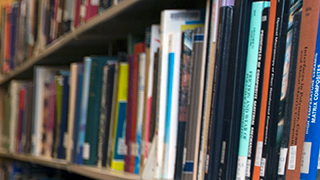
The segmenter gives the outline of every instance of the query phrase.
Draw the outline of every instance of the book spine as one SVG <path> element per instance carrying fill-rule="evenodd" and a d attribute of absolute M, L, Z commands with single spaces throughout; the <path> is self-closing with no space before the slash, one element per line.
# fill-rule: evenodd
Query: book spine
<path fill-rule="evenodd" d="M 132 153 L 135 155 L 134 174 L 140 174 L 140 165 L 141 157 L 140 159 L 141 152 L 141 148 L 142 140 L 141 142 L 142 130 L 143 117 L 144 107 L 143 109 L 144 104 L 145 84 L 146 75 L 145 77 L 146 67 L 146 54 L 144 53 L 140 53 L 139 56 L 139 61 L 138 76 L 138 80 L 137 109 L 136 136 L 136 140 L 135 145 L 136 153 Z"/>
<path fill-rule="evenodd" d="M 180 71 L 181 53 L 181 33 L 180 32 L 176 33 L 169 34 L 169 40 L 168 47 L 169 45 L 168 70 L 168 84 L 167 95 L 166 128 L 164 142 L 164 147 L 165 147 L 164 151 L 163 166 L 163 177 L 167 179 L 173 179 L 174 173 L 174 168 L 176 153 L 174 149 L 176 147 L 178 118 L 179 96 Z"/>
<path fill-rule="evenodd" d="M 56 119 L 54 131 L 54 143 L 52 155 L 53 158 L 58 158 L 58 153 L 60 134 L 61 128 L 56 128 L 59 127 L 60 127 L 61 123 L 62 107 L 63 86 L 63 76 L 59 76 L 61 75 L 55 77 L 56 87 L 56 102 L 55 107 L 56 105 L 56 110 L 55 115 L 56 113 Z"/>
<path fill-rule="evenodd" d="M 102 81 L 101 98 L 100 117 L 100 122 L 98 138 L 97 158 L 97 165 L 98 167 L 102 167 L 103 148 L 103 142 L 105 137 L 107 122 L 106 123 L 107 119 L 106 114 L 107 113 L 106 106 L 107 86 L 109 66 L 104 66 L 103 69 Z"/>
<path fill-rule="evenodd" d="M 277 5 L 278 5 L 276 0 L 272 0 L 270 3 L 269 17 L 268 30 L 267 41 L 268 43 L 266 49 L 265 65 L 263 70 L 264 72 L 262 80 L 262 92 L 260 104 L 260 113 L 258 116 L 259 120 L 258 131 L 256 146 L 256 153 L 254 159 L 254 166 L 252 179 L 259 179 L 260 175 L 260 171 L 262 152 L 264 136 L 265 125 L 266 121 L 266 116 L 265 116 L 267 109 L 267 105 L 269 88 L 269 84 L 270 72 L 272 55 L 273 51 L 274 41 L 275 28 L 276 16 Z"/>
<path fill-rule="evenodd" d="M 255 87 L 254 94 L 254 100 L 252 112 L 252 120 L 251 125 L 250 136 L 248 152 L 247 165 L 246 176 L 246 180 L 250 180 L 252 176 L 254 165 L 254 158 L 256 153 L 256 149 L 257 143 L 256 145 L 258 131 L 257 133 L 259 123 L 260 105 L 262 90 L 262 80 L 264 72 L 265 59 L 267 42 L 268 26 L 268 22 L 269 8 L 264 8 L 262 16 L 262 20 L 260 34 L 259 51 L 257 68 L 256 73 Z"/>
<path fill-rule="evenodd" d="M 98 14 L 99 2 L 99 0 L 87 0 L 86 11 L 85 18 L 85 22 L 89 21 L 90 19 Z"/>
<path fill-rule="evenodd" d="M 69 106 L 68 108 L 69 102 L 69 89 L 70 79 L 70 75 L 68 72 L 68 75 L 64 75 L 63 78 L 63 83 L 62 98 L 61 115 L 60 132 L 59 136 L 58 153 L 58 158 L 61 159 L 66 159 L 66 152 L 68 145 L 68 118 Z"/>
<path fill-rule="evenodd" d="M 47 96 L 48 100 L 44 102 L 45 104 L 48 103 L 47 109 L 44 110 L 45 115 L 47 116 L 46 123 L 46 128 L 44 128 L 45 132 L 45 141 L 42 142 L 45 144 L 44 151 L 44 156 L 49 158 L 52 157 L 52 153 L 54 140 L 54 132 L 55 118 L 55 114 L 56 106 L 55 108 L 56 100 L 56 85 L 55 81 L 53 81 L 48 84 Z"/>
<path fill-rule="evenodd" d="M 113 139 L 111 157 L 111 168 L 117 170 L 124 170 L 124 156 L 126 152 L 125 149 L 125 135 L 126 117 L 127 99 L 128 91 L 127 93 L 128 87 L 128 64 L 126 63 L 120 63 L 119 68 L 118 88 L 117 93 L 117 97 L 116 106 L 113 135 Z"/>
<path fill-rule="evenodd" d="M 254 97 L 256 74 L 258 60 L 260 36 L 260 31 L 261 27 L 262 17 L 263 8 L 269 6 L 264 2 L 253 2 L 252 5 L 250 25 L 249 34 L 248 47 L 246 68 L 244 88 L 243 101 L 241 120 L 241 126 L 239 144 L 239 152 L 237 174 L 237 179 L 244 180 L 247 166 L 248 149 L 249 147 L 251 124 L 252 124 Z"/>
<path fill-rule="evenodd" d="M 89 150 L 88 151 L 89 148 L 87 144 L 85 145 L 86 123 L 87 121 L 88 105 L 89 94 L 90 82 L 91 68 L 92 64 L 92 59 L 89 57 L 85 57 L 84 60 L 84 64 L 83 83 L 83 87 L 81 99 L 81 104 L 79 122 L 79 127 L 78 125 L 79 132 L 77 146 L 77 150 L 79 154 L 78 164 L 83 164 L 83 157 L 87 158 Z M 82 151 L 85 150 L 85 153 Z"/>
<path fill-rule="evenodd" d="M 75 7 L 73 8 L 75 8 L 74 13 L 74 21 L 73 28 L 75 28 L 79 26 L 80 24 L 80 18 L 81 4 L 82 0 L 75 0 L 74 3 L 75 3 Z"/>
<path fill-rule="evenodd" d="M 102 160 L 102 166 L 105 167 L 107 166 L 107 158 L 108 160 L 107 154 L 109 147 L 109 138 L 111 130 L 113 126 L 111 125 L 112 119 L 112 113 L 113 97 L 115 93 L 116 95 L 114 88 L 114 83 L 117 83 L 116 76 L 117 76 L 116 73 L 117 64 L 113 65 L 108 65 L 110 66 L 109 68 L 107 80 L 107 86 L 105 91 L 107 91 L 106 94 L 106 118 L 105 135 L 103 141 Z"/>
<path fill-rule="evenodd" d="M 133 104 L 134 84 L 134 73 L 135 69 L 134 68 L 135 60 L 133 56 L 131 55 L 128 60 L 129 65 L 129 69 L 128 86 L 128 92 L 126 114 L 126 137 L 125 142 L 127 149 L 126 155 L 124 155 L 124 170 L 128 172 L 130 172 L 130 164 L 131 146 L 132 132 L 133 106 L 135 106 L 135 104 Z"/>
<path fill-rule="evenodd" d="M 68 120 L 67 141 L 67 145 L 66 160 L 70 162 L 71 162 L 72 158 L 73 140 L 73 134 L 75 127 L 74 125 L 75 121 L 76 106 L 77 88 L 77 79 L 78 77 L 77 72 L 80 67 L 80 66 L 74 63 L 73 62 L 70 66 L 70 80 L 69 97 L 69 101 L 68 110 L 69 108 L 68 115 Z"/>
<path fill-rule="evenodd" d="M 299 179 L 300 172 L 309 172 L 310 166 L 312 164 L 308 164 L 309 154 L 311 157 L 313 152 L 313 157 L 317 158 L 318 149 L 319 145 L 309 143 L 305 141 L 305 135 L 307 122 L 311 83 L 313 82 L 315 86 L 317 88 L 319 76 L 319 60 L 314 60 L 318 57 L 315 55 L 316 49 L 317 38 L 319 21 L 319 1 L 304 1 L 302 9 L 301 26 L 301 34 L 299 42 L 299 47 L 297 65 L 295 82 L 294 93 L 294 98 L 292 106 L 292 113 L 288 153 L 288 161 L 286 171 L 286 179 Z M 313 163 L 313 168 L 315 171 L 317 162 L 316 163 L 314 158 Z M 316 99 L 316 88 L 313 94 Z M 317 61 L 316 67 L 314 67 L 314 62 Z M 315 102 L 313 101 L 312 109 L 313 110 Z M 314 115 L 314 111 L 311 111 L 312 116 Z M 314 172 L 314 179 L 316 177 Z"/>
<path fill-rule="evenodd" d="M 11 41 L 10 46 L 11 44 L 10 53 L 10 69 L 13 70 L 15 66 L 15 58 L 14 60 L 15 55 L 17 32 L 16 34 L 18 25 L 17 23 L 18 21 L 17 22 L 18 17 L 19 5 L 18 3 L 13 3 L 12 6 L 12 11 L 11 28 Z"/>
<path fill-rule="evenodd" d="M 16 148 L 15 152 L 17 153 L 21 153 L 22 151 L 21 140 L 22 142 L 23 120 L 25 108 L 25 97 L 26 91 L 25 87 L 21 87 L 19 91 L 19 111 L 17 127 L 17 134 Z"/>

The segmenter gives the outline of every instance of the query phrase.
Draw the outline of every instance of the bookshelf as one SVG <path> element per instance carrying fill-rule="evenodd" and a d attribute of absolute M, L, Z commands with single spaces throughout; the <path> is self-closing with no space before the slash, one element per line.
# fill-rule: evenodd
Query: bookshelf
<path fill-rule="evenodd" d="M 105 11 L 84 24 L 80 25 L 78 28 L 63 35 L 45 47 L 43 51 L 33 55 L 8 73 L 0 75 L 0 91 L 5 91 L 10 81 L 14 79 L 33 79 L 33 67 L 36 65 L 68 65 L 72 62 L 78 62 L 82 61 L 84 56 L 93 55 L 98 55 L 113 54 L 110 50 L 117 46 L 117 41 L 125 42 L 129 33 L 143 35 L 147 26 L 160 22 L 161 11 L 165 9 L 186 9 L 205 8 L 206 0 L 165 0 L 161 1 L 155 0 L 124 0 L 120 3 L 110 7 Z M 122 180 L 134 180 L 143 179 L 139 175 L 113 170 L 109 168 L 100 168 L 82 165 L 73 164 L 65 160 L 61 160 L 50 158 L 45 158 L 19 154 L 0 150 L 0 158 L 31 163 L 56 169 L 65 170 L 72 173 L 95 179 Z"/>

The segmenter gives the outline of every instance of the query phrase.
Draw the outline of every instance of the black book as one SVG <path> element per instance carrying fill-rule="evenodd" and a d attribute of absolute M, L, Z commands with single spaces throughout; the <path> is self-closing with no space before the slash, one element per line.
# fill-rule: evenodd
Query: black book
<path fill-rule="evenodd" d="M 209 127 L 211 127 L 210 133 L 208 138 L 207 157 L 208 157 L 207 162 L 209 162 L 208 167 L 206 167 L 205 175 L 205 179 L 217 179 L 220 177 L 219 168 L 220 162 L 224 163 L 224 158 L 221 152 L 222 147 L 225 147 L 225 142 L 222 141 L 222 137 L 225 133 L 223 117 L 225 108 L 224 107 L 225 102 L 228 95 L 226 92 L 227 84 L 226 85 L 228 74 L 230 49 L 231 37 L 232 30 L 233 10 L 233 6 L 220 7 L 217 39 L 217 44 L 216 49 L 214 70 L 213 89 L 211 103 Z"/>
<path fill-rule="evenodd" d="M 280 103 L 285 103 L 285 107 L 283 115 L 279 113 L 279 121 L 278 126 L 276 148 L 278 156 L 279 161 L 277 167 L 273 169 L 273 173 L 278 174 L 278 180 L 282 180 L 285 179 L 286 159 L 288 157 L 281 157 L 280 155 L 281 149 L 288 149 L 290 135 L 290 131 L 292 115 L 292 109 L 294 98 L 295 81 L 296 77 L 296 72 L 298 56 L 299 43 L 300 35 L 300 29 L 302 13 L 303 12 L 299 11 L 295 13 L 294 12 L 294 16 L 292 28 L 292 40 L 289 72 L 287 89 L 286 94 L 286 98 Z"/>
<path fill-rule="evenodd" d="M 24 121 L 25 119 L 23 134 L 24 132 L 23 147 L 23 153 L 28 154 L 32 153 L 31 152 L 32 142 L 32 126 L 33 108 L 33 84 L 31 81 L 26 87 L 26 104 L 27 104 L 24 116 Z"/>
<path fill-rule="evenodd" d="M 276 140 L 278 120 L 279 107 L 280 103 L 279 102 L 281 93 L 280 89 L 281 89 L 283 73 L 284 61 L 286 50 L 286 43 L 288 23 L 289 13 L 289 6 L 290 2 L 285 0 L 280 0 L 277 4 L 276 17 L 274 38 L 273 49 L 270 72 L 269 87 L 267 107 L 266 118 L 262 156 L 261 163 L 261 168 L 260 179 L 276 179 L 277 174 L 272 174 L 272 166 L 278 163 L 278 159 L 276 153 Z"/>
<path fill-rule="evenodd" d="M 258 57 L 258 61 L 256 77 L 255 86 L 254 100 L 253 109 L 252 121 L 251 125 L 250 138 L 248 153 L 248 161 L 247 168 L 251 168 L 247 170 L 246 176 L 246 180 L 251 180 L 254 167 L 254 160 L 256 152 L 257 138 L 258 134 L 259 122 L 259 117 L 261 104 L 260 104 L 262 93 L 262 88 L 264 71 L 265 61 L 266 52 L 268 28 L 268 20 L 269 12 L 270 8 L 265 8 L 262 13 L 262 20 L 260 34 L 259 52 Z"/>
<path fill-rule="evenodd" d="M 102 166 L 106 166 L 107 162 L 107 153 L 103 153 L 106 152 L 107 152 L 108 148 L 109 132 L 111 127 L 110 126 L 111 117 L 112 105 L 113 94 L 114 86 L 115 65 L 116 64 L 112 64 L 108 65 L 108 70 L 106 82 L 106 89 L 103 89 L 103 92 L 104 90 L 106 94 L 105 98 L 104 107 L 101 106 L 101 117 L 103 113 L 105 113 L 104 117 L 105 124 L 104 122 L 104 127 L 99 127 L 102 128 L 103 128 L 105 132 L 103 133 L 102 138 L 103 142 L 102 147 Z"/>
<path fill-rule="evenodd" d="M 233 20 L 231 42 L 231 50 L 230 52 L 228 74 L 226 89 L 225 90 L 227 95 L 226 100 L 224 107 L 224 111 L 223 120 L 229 123 L 228 130 L 227 129 L 224 134 L 226 140 L 225 155 L 224 159 L 225 163 L 223 173 L 224 179 L 236 179 L 237 165 L 239 145 L 240 126 L 241 120 L 242 106 L 243 92 L 244 82 L 247 54 L 249 30 L 250 25 L 251 9 L 252 0 L 243 0 L 239 1 L 235 1 L 234 7 Z"/>

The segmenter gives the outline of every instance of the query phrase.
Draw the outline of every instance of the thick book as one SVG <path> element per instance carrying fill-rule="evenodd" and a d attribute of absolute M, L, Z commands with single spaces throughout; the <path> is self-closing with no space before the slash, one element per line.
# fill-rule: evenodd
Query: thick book
<path fill-rule="evenodd" d="M 301 26 L 297 66 L 294 93 L 294 100 L 292 106 L 292 113 L 290 133 L 288 148 L 288 152 L 286 174 L 286 180 L 292 180 L 299 179 L 300 172 L 305 172 L 309 171 L 308 159 L 310 158 L 308 153 L 310 152 L 312 148 L 311 143 L 305 142 L 305 135 L 307 123 L 310 92 L 310 87 L 312 80 L 316 79 L 317 73 L 316 75 L 312 74 L 319 71 L 315 64 L 314 66 L 316 55 L 315 57 L 319 18 L 319 1 L 304 1 L 302 9 Z M 317 151 L 319 146 L 313 148 L 313 152 Z M 313 110 L 310 114 L 314 115 Z M 318 157 L 316 153 L 314 157 Z"/>
<path fill-rule="evenodd" d="M 184 47 L 182 43 L 184 39 L 181 32 L 177 32 L 169 35 L 169 42 L 168 47 L 169 45 L 168 72 L 167 106 L 166 115 L 166 127 L 164 142 L 164 152 L 162 176 L 167 179 L 174 179 L 174 170 L 176 155 L 176 149 L 178 128 L 179 98 L 180 81 L 181 67 L 180 67 L 182 47 Z M 189 41 L 185 43 L 189 45 L 192 45 L 192 41 Z M 190 39 L 192 40 L 192 36 Z"/>
<path fill-rule="evenodd" d="M 190 102 L 187 108 L 191 110 L 189 114 L 190 120 L 194 121 L 196 129 L 196 135 L 194 139 L 195 144 L 193 173 L 193 177 L 197 177 L 199 173 L 199 165 L 203 162 L 200 162 L 199 153 L 201 137 L 201 119 L 198 118 L 201 116 L 202 107 L 202 103 L 204 82 L 204 64 L 205 64 L 203 56 L 204 32 L 204 27 L 199 27 L 194 29 L 194 37 L 193 50 L 194 52 L 192 58 L 193 64 L 191 69 L 192 73 L 190 88 Z"/>
<path fill-rule="evenodd" d="M 269 7 L 264 9 L 262 13 L 262 20 L 260 34 L 259 48 L 258 61 L 256 72 L 255 86 L 254 95 L 254 99 L 252 113 L 252 119 L 251 126 L 249 143 L 248 152 L 247 162 L 246 173 L 246 180 L 250 180 L 252 178 L 253 174 L 254 164 L 254 160 L 256 152 L 257 140 L 259 123 L 260 105 L 261 98 L 262 92 L 262 88 L 264 71 L 266 52 L 268 29 L 268 20 L 269 12 L 270 8 Z"/>
<path fill-rule="evenodd" d="M 275 0 L 270 0 L 269 19 L 268 28 L 267 43 L 265 59 L 265 62 L 263 70 L 262 85 L 261 99 L 259 104 L 260 108 L 260 112 L 257 116 L 258 120 L 259 118 L 259 123 L 257 131 L 258 135 L 257 136 L 256 144 L 254 162 L 254 166 L 252 174 L 252 179 L 259 179 L 260 175 L 260 171 L 262 152 L 264 136 L 265 125 L 266 121 L 266 116 L 265 116 L 267 109 L 266 110 L 268 98 L 269 84 L 270 72 L 272 55 L 273 51 L 273 41 L 275 30 L 276 13 L 277 5 L 277 1 Z"/>
<path fill-rule="evenodd" d="M 116 57 L 98 56 L 92 56 L 90 57 L 92 60 L 90 74 L 89 91 L 87 111 L 86 119 L 87 121 L 85 129 L 86 133 L 85 138 L 85 145 L 87 149 L 83 153 L 84 160 L 84 164 L 89 165 L 97 165 L 97 156 L 98 138 L 100 122 L 100 114 L 101 102 L 100 104 L 101 98 L 102 84 L 103 66 L 106 65 L 109 60 L 116 60 Z"/>
<path fill-rule="evenodd" d="M 68 127 L 66 140 L 67 145 L 66 160 L 72 163 L 72 159 L 73 145 L 75 143 L 73 140 L 74 132 L 77 126 L 73 126 L 75 125 L 76 114 L 77 98 L 77 94 L 81 88 L 79 89 L 77 88 L 78 84 L 78 73 L 84 72 L 83 71 L 83 64 L 79 63 L 71 63 L 70 66 L 70 86 L 69 91 L 68 116 Z"/>
<path fill-rule="evenodd" d="M 205 14 L 203 10 L 164 10 L 161 14 L 161 41 L 160 39 L 161 44 L 160 49 L 161 55 L 161 77 L 162 81 L 160 81 L 160 97 L 159 104 L 157 107 L 159 112 L 157 118 L 159 119 L 157 127 L 157 132 L 158 130 L 157 137 L 158 139 L 156 147 L 157 147 L 156 162 L 157 167 L 156 171 L 155 178 L 161 178 L 162 170 L 162 164 L 164 144 L 165 125 L 166 119 L 166 114 L 167 94 L 168 64 L 168 46 L 167 46 L 169 39 L 169 33 L 174 32 L 181 32 L 181 25 L 188 24 L 204 24 L 204 16 Z"/>
<path fill-rule="evenodd" d="M 237 174 L 237 179 L 241 180 L 245 179 L 247 164 L 248 150 L 249 148 L 250 134 L 253 115 L 254 98 L 256 74 L 257 70 L 259 54 L 260 35 L 260 31 L 262 22 L 262 15 L 263 9 L 270 6 L 270 2 L 260 1 L 258 2 L 253 2 L 252 4 L 250 24 L 249 33 L 248 45 L 245 78 L 243 97 L 242 111 L 241 118 L 240 134 L 239 143 L 239 152 Z"/>
<path fill-rule="evenodd" d="M 119 65 L 119 74 L 118 83 L 117 96 L 114 121 L 113 138 L 111 157 L 111 168 L 117 170 L 124 170 L 124 156 L 126 152 L 125 139 L 126 114 L 128 89 L 128 68 L 129 68 L 127 63 L 121 62 Z"/>
<path fill-rule="evenodd" d="M 313 65 L 312 82 L 311 80 L 310 96 L 309 103 L 308 116 L 304 142 L 302 162 L 301 163 L 301 171 L 300 180 L 315 179 L 317 178 L 317 170 L 319 166 L 317 159 L 319 156 L 319 148 L 320 143 L 319 138 L 319 125 L 318 108 L 317 103 L 318 105 L 318 97 L 316 87 L 320 83 L 316 80 L 319 79 L 319 66 L 320 62 L 318 57 L 320 50 L 320 34 L 319 36 L 320 28 L 318 21 L 317 35 L 317 39 Z M 310 17 L 309 15 L 304 17 Z"/>
<path fill-rule="evenodd" d="M 220 8 L 219 19 L 219 25 L 217 36 L 217 44 L 216 48 L 214 70 L 212 94 L 211 102 L 209 127 L 211 128 L 211 134 L 210 131 L 208 135 L 207 148 L 207 159 L 208 163 L 205 170 L 205 179 L 217 179 L 219 176 L 219 162 L 224 159 L 222 151 L 224 146 L 226 146 L 225 142 L 222 141 L 223 131 L 223 117 L 225 109 L 225 105 L 228 94 L 226 94 L 227 81 L 228 77 L 229 62 L 230 58 L 229 57 L 231 48 L 231 41 L 233 18 L 233 6 L 224 6 Z"/>

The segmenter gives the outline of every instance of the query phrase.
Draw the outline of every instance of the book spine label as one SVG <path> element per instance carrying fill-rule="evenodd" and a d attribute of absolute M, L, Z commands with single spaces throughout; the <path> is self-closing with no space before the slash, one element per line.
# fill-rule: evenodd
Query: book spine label
<path fill-rule="evenodd" d="M 252 5 L 249 36 L 248 44 L 247 61 L 244 87 L 243 104 L 242 108 L 241 125 L 239 144 L 239 152 L 237 174 L 237 179 L 241 180 L 245 180 L 245 175 L 247 164 L 248 149 L 249 145 L 252 116 L 253 111 L 255 84 L 257 66 L 259 49 L 260 34 L 262 15 L 263 8 L 269 6 L 269 4 L 264 2 L 254 2 Z"/>

